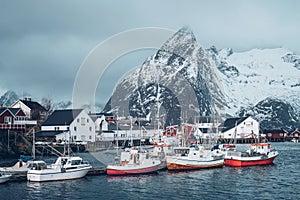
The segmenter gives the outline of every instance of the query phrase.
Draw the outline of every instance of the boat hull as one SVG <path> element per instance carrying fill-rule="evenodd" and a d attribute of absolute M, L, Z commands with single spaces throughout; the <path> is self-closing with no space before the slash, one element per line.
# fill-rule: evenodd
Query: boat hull
<path fill-rule="evenodd" d="M 136 175 L 145 174 L 154 173 L 158 171 L 160 165 L 156 165 L 147 167 L 142 167 L 130 168 L 118 166 L 113 166 L 107 166 L 106 172 L 107 170 L 107 175 L 115 175 L 113 176 L 122 175 Z"/>
<path fill-rule="evenodd" d="M 174 171 L 187 170 L 193 170 L 204 169 L 222 167 L 224 164 L 224 159 L 215 160 L 201 161 L 189 160 L 177 158 L 169 158 L 171 157 L 167 158 L 167 166 L 168 170 Z"/>
<path fill-rule="evenodd" d="M 0 183 L 4 183 L 8 181 L 12 175 L 1 175 L 0 178 Z"/>
<path fill-rule="evenodd" d="M 272 164 L 277 155 L 275 156 L 263 159 L 264 158 L 260 157 L 253 158 L 250 160 L 248 160 L 240 158 L 233 158 L 235 157 L 230 158 L 226 158 L 225 157 L 224 162 L 226 166 L 237 167 L 258 166 L 256 165 L 267 165 Z"/>
<path fill-rule="evenodd" d="M 50 170 L 29 170 L 27 174 L 27 180 L 33 182 L 38 182 L 53 181 L 68 180 L 81 178 L 85 176 L 89 171 L 91 167 L 88 167 L 84 168 L 71 170 L 61 171 L 49 169 Z"/>

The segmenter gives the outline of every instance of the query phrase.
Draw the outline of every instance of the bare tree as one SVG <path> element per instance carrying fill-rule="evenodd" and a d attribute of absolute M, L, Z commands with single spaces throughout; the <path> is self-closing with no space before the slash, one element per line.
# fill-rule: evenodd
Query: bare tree
<path fill-rule="evenodd" d="M 46 118 L 50 115 L 52 114 L 54 106 L 52 98 L 48 96 L 49 97 L 43 97 L 42 100 L 42 104 L 43 106 L 46 110 Z"/>

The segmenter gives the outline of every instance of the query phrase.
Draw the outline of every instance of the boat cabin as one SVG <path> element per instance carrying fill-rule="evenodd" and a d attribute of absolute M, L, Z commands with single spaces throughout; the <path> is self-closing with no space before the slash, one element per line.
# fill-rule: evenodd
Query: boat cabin
<path fill-rule="evenodd" d="M 255 153 L 264 154 L 268 154 L 266 153 L 270 152 L 270 144 L 266 143 L 253 143 L 255 144 L 251 144 L 251 148 L 249 153 L 250 155 L 254 153 L 255 151 Z"/>
<path fill-rule="evenodd" d="M 33 161 L 35 162 L 30 162 L 28 166 L 29 169 L 38 170 L 46 169 L 47 168 L 47 164 L 43 161 Z"/>

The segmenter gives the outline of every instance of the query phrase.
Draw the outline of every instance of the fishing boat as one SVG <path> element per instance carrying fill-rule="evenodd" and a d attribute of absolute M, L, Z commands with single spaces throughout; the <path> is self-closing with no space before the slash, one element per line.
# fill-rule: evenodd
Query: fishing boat
<path fill-rule="evenodd" d="M 256 165 L 267 165 L 273 163 L 274 159 L 278 156 L 278 151 L 277 151 L 273 148 L 270 147 L 272 146 L 268 143 L 265 142 L 261 143 L 254 143 L 250 145 L 250 149 L 243 151 L 238 150 L 235 148 L 229 149 L 226 152 L 224 160 L 225 165 L 235 167 L 255 166 Z"/>
<path fill-rule="evenodd" d="M 38 182 L 50 181 L 67 180 L 81 178 L 85 176 L 89 171 L 92 168 L 90 164 L 86 162 L 84 162 L 82 158 L 77 156 L 59 156 L 54 164 L 48 166 L 44 161 L 34 161 L 32 168 L 28 171 L 27 176 L 27 181 Z"/>
<path fill-rule="evenodd" d="M 0 172 L 0 183 L 4 183 L 8 181 L 12 175 L 10 174 Z"/>
<path fill-rule="evenodd" d="M 138 175 L 143 174 L 154 173 L 158 171 L 161 165 L 161 160 L 160 162 L 159 158 L 153 157 L 146 151 L 144 151 L 135 147 L 134 147 L 127 151 L 121 152 L 120 160 L 121 161 L 115 164 L 109 165 L 106 167 L 107 175 Z"/>
<path fill-rule="evenodd" d="M 173 171 L 178 170 L 193 170 L 210 168 L 221 167 L 224 165 L 224 157 L 222 153 L 218 150 L 211 149 L 207 149 L 202 146 L 201 146 L 197 144 L 187 147 L 178 147 L 174 148 L 174 155 L 172 155 L 166 156 L 167 167 L 168 169 Z"/>

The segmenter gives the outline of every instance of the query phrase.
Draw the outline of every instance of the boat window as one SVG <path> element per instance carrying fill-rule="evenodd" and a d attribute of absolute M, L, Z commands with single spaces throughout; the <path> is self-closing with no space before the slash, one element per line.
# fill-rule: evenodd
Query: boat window
<path fill-rule="evenodd" d="M 183 156 L 187 156 L 189 153 L 189 149 L 176 149 L 174 150 L 175 154 L 181 154 Z"/>
<path fill-rule="evenodd" d="M 71 165 L 80 165 L 81 161 L 82 160 L 72 160 Z"/>

